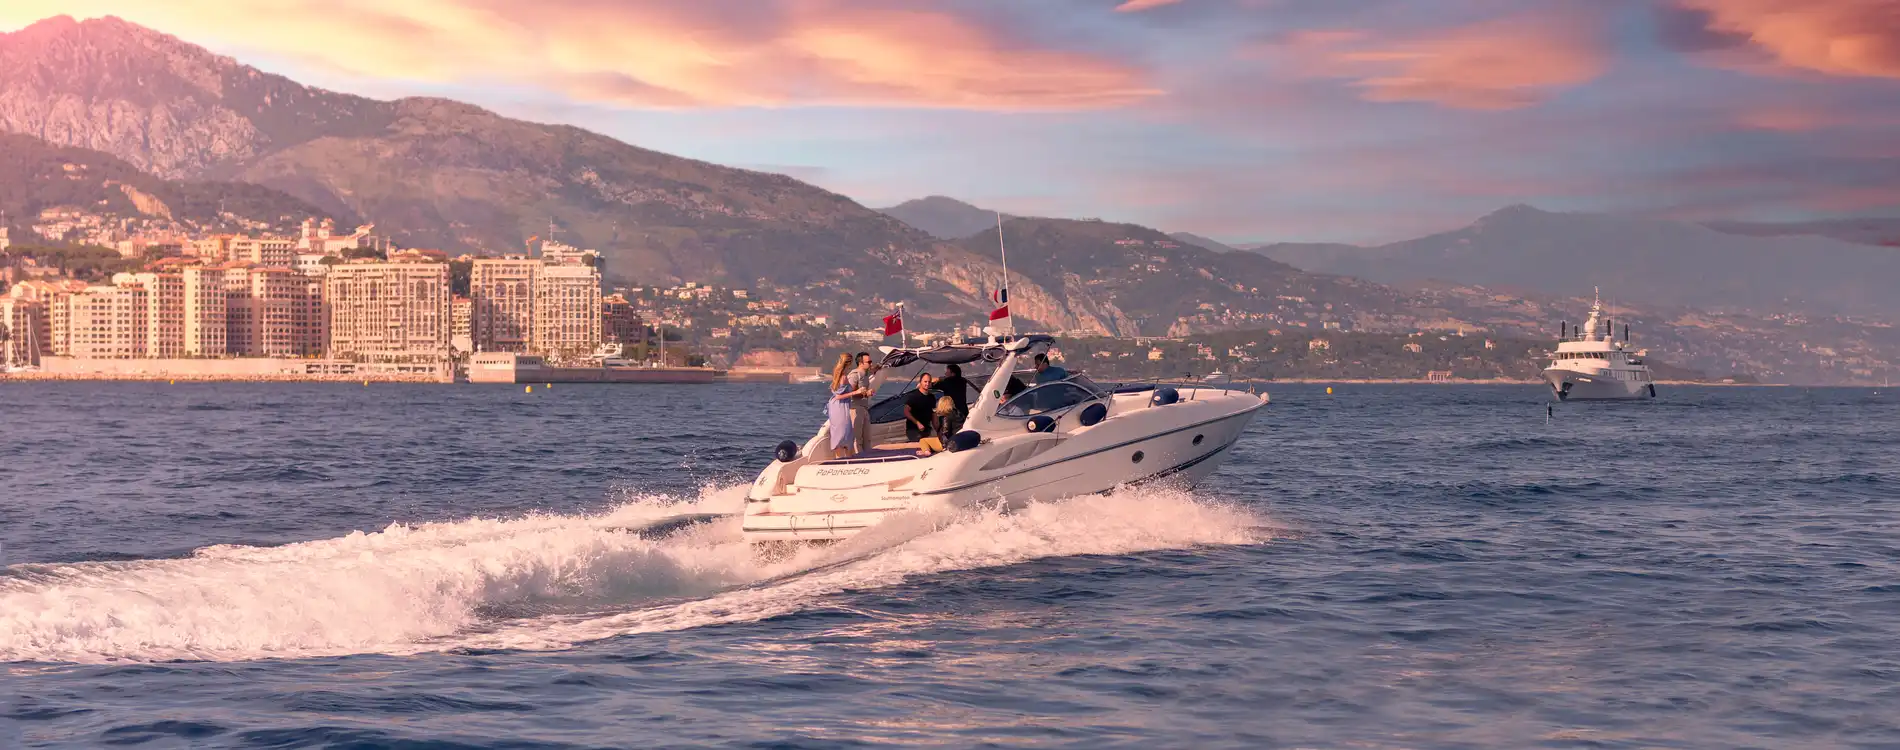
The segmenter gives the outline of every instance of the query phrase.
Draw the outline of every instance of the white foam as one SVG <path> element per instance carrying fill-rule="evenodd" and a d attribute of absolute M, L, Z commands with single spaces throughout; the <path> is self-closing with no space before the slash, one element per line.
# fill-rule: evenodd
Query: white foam
<path fill-rule="evenodd" d="M 618 530 L 685 512 L 736 512 L 744 487 L 711 490 L 690 503 L 643 497 L 597 516 L 549 516 L 390 526 L 382 531 L 269 548 L 226 546 L 204 548 L 187 559 L 11 566 L 0 579 L 0 661 L 96 662 L 183 659 L 234 660 L 367 653 L 407 653 L 468 647 L 546 649 L 617 635 L 761 620 L 798 611 L 840 591 L 893 585 L 920 574 L 1003 565 L 1039 558 L 1261 541 L 1260 520 L 1243 510 L 1169 491 L 1141 490 L 1035 506 L 1014 514 L 899 518 L 836 547 L 804 551 L 785 561 L 762 563 L 740 537 L 736 518 L 651 542 Z"/>

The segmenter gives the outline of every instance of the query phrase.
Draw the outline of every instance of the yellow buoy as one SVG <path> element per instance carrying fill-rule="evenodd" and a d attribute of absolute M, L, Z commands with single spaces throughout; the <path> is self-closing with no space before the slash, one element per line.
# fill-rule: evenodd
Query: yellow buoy
<path fill-rule="evenodd" d="M 362 385 L 366 387 L 369 385 L 369 381 L 366 380 L 362 382 Z"/>
<path fill-rule="evenodd" d="M 551 383 L 544 384 L 544 385 L 546 389 L 547 388 L 551 389 L 552 386 Z"/>
<path fill-rule="evenodd" d="M 524 393 L 532 393 L 532 385 L 528 385 L 524 387 Z"/>
<path fill-rule="evenodd" d="M 1326 388 L 1326 393 L 1329 395 L 1333 394 L 1333 388 L 1329 386 L 1329 387 Z"/>

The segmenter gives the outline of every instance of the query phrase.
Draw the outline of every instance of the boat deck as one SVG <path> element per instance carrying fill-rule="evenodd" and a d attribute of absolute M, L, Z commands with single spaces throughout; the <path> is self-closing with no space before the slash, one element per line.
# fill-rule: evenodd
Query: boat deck
<path fill-rule="evenodd" d="M 915 446 L 905 448 L 875 448 L 848 458 L 823 461 L 818 465 L 829 465 L 867 463 L 879 463 L 904 460 L 914 460 L 918 459 Z"/>

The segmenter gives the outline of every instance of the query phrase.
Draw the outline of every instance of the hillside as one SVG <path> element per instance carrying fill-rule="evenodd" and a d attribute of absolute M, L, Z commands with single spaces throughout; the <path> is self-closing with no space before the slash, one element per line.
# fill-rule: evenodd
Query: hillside
<path fill-rule="evenodd" d="M 1434 279 L 1554 295 L 1582 294 L 1597 286 L 1616 299 L 1658 305 L 1682 305 L 1713 310 L 1877 316 L 1891 320 L 1900 315 L 1900 296 L 1889 291 L 1900 286 L 1900 251 L 1816 237 L 1755 237 L 1727 234 L 1694 224 L 1578 213 L 1555 213 L 1514 205 L 1491 214 L 1460 230 L 1372 248 L 1334 245 L 1274 245 L 1258 249 L 1263 254 L 1311 271 L 1352 275 L 1390 284 Z"/>
<path fill-rule="evenodd" d="M 265 223 L 288 230 L 308 216 L 328 216 L 350 225 L 356 217 L 348 212 L 325 212 L 283 192 L 255 185 L 235 182 L 168 180 L 151 175 L 112 155 L 87 149 L 54 145 L 32 137 L 0 132 L 0 210 L 5 212 L 11 225 L 25 227 L 43 209 L 66 206 L 82 207 L 102 214 L 168 219 L 194 227 L 219 227 L 230 223 L 219 212 L 227 212 L 230 217 Z"/>
<path fill-rule="evenodd" d="M 113 18 L 82 22 L 61 16 L 0 37 L 0 130 L 31 135 L 64 145 L 96 148 L 163 177 L 232 180 L 273 187 L 330 213 L 360 215 L 403 245 L 459 251 L 511 252 L 556 220 L 564 242 L 603 250 L 610 278 L 647 282 L 687 279 L 752 284 L 761 278 L 826 299 L 877 299 L 924 290 L 965 298 L 961 307 L 976 310 L 981 293 L 945 284 L 931 258 L 979 277 L 984 258 L 967 258 L 910 227 L 840 196 L 780 175 L 730 168 L 642 149 L 581 129 L 517 121 L 464 104 L 434 98 L 379 101 L 312 88 L 238 63 L 170 36 Z"/>
<path fill-rule="evenodd" d="M 953 240 L 965 238 L 995 226 L 997 218 L 996 213 L 944 196 L 929 196 L 921 199 L 914 199 L 879 211 L 917 229 L 940 239 Z"/>
<path fill-rule="evenodd" d="M 1245 325 L 1284 322 L 1364 326 L 1406 309 L 1404 298 L 1394 290 L 1356 279 L 1310 274 L 1256 254 L 1220 253 L 1181 242 L 1147 227 L 1098 221 L 1022 218 L 1006 220 L 1003 229 L 1011 263 L 1010 272 L 1047 289 L 1064 291 L 1078 316 L 1088 314 L 1101 322 L 1101 328 L 1119 335 L 1167 335 Z M 994 228 L 959 242 L 972 253 L 995 252 L 999 242 Z M 1012 301 L 1035 318 L 1039 301 L 1014 294 Z"/>

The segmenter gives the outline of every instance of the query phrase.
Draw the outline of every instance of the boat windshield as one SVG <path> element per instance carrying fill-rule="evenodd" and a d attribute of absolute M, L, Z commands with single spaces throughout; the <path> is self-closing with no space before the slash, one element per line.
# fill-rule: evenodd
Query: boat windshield
<path fill-rule="evenodd" d="M 1022 418 L 1064 410 L 1096 398 L 1096 393 L 1069 380 L 1032 387 L 1022 392 L 998 409 L 998 416 L 1009 418 Z"/>

